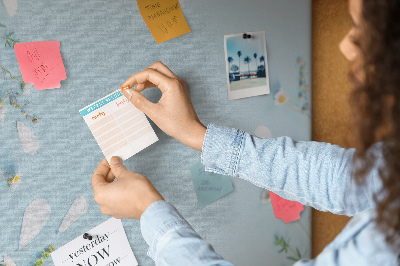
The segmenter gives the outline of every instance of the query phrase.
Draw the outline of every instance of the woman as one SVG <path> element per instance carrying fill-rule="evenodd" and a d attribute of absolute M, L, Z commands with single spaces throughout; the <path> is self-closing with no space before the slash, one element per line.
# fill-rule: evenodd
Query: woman
<path fill-rule="evenodd" d="M 305 142 L 296 142 L 287 137 L 272 139 L 263 139 L 251 136 L 242 131 L 210 125 L 206 128 L 200 122 L 191 103 L 185 83 L 163 64 L 158 62 L 142 72 L 132 75 L 122 86 L 124 95 L 160 127 L 164 132 L 190 147 L 202 151 L 202 162 L 208 170 L 241 178 L 266 188 L 290 200 L 294 200 L 321 210 L 351 216 L 356 215 L 334 241 L 314 260 L 301 260 L 295 265 L 397 265 L 399 261 L 400 239 L 400 130 L 400 22 L 400 0 L 349 0 L 349 9 L 353 22 L 353 27 L 340 45 L 341 51 L 352 64 L 351 79 L 354 86 L 351 99 L 357 148 L 347 150 L 327 143 Z M 104 160 L 100 163 L 92 178 L 95 200 L 99 203 L 102 213 L 116 217 L 140 219 L 143 237 L 150 246 L 148 255 L 155 259 L 157 265 L 232 265 L 216 253 L 190 226 L 172 205 L 166 202 L 145 176 L 126 170 L 119 158 L 113 157 L 109 164 Z M 145 89 L 156 86 L 163 92 L 159 103 L 151 103 L 139 93 Z M 136 85 L 136 90 L 129 89 Z"/>

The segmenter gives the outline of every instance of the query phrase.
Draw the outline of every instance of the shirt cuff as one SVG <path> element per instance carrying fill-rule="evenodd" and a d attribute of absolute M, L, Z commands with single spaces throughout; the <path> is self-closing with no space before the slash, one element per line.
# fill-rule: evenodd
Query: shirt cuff
<path fill-rule="evenodd" d="M 238 168 L 240 156 L 243 149 L 244 140 L 244 132 L 236 129 L 224 127 L 219 127 L 209 123 L 206 133 L 203 144 L 201 157 L 201 161 L 204 166 L 206 171 L 213 172 L 225 175 L 235 176 Z"/>
<path fill-rule="evenodd" d="M 159 241 L 167 232 L 176 230 L 182 227 L 187 227 L 191 228 L 187 221 L 181 216 L 174 206 L 163 200 L 152 203 L 141 216 L 140 220 L 140 224 L 141 230 L 143 237 L 149 246 L 149 251 L 148 249 L 147 255 L 154 260 L 157 252 L 157 245 Z"/>

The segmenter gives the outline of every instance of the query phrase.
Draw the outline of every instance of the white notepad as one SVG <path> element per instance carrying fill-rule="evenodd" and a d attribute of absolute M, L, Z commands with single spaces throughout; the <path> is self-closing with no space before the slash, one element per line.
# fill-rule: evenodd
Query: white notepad
<path fill-rule="evenodd" d="M 118 90 L 87 106 L 79 111 L 92 133 L 108 162 L 112 156 L 119 156 L 123 161 L 147 147 L 156 142 L 158 138 L 146 117 L 145 114 L 138 109 Z"/>

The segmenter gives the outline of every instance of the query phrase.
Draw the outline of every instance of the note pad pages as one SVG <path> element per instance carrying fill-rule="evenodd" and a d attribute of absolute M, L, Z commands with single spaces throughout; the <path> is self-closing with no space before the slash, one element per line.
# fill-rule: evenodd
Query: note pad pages
<path fill-rule="evenodd" d="M 118 90 L 87 106 L 79 111 L 92 133 L 108 162 L 112 156 L 117 156 L 125 160 L 157 141 L 158 139 L 144 113 L 138 109 Z"/>

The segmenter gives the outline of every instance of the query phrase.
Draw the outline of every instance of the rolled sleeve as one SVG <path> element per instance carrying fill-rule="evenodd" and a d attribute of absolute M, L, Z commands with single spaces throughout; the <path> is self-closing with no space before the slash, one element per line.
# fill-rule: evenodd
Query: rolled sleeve
<path fill-rule="evenodd" d="M 208 125 L 203 145 L 201 159 L 202 164 L 206 166 L 205 170 L 215 172 L 221 174 L 233 176 L 236 174 L 243 145 L 244 132 L 243 131 L 225 127 L 218 127 L 212 124 Z"/>

